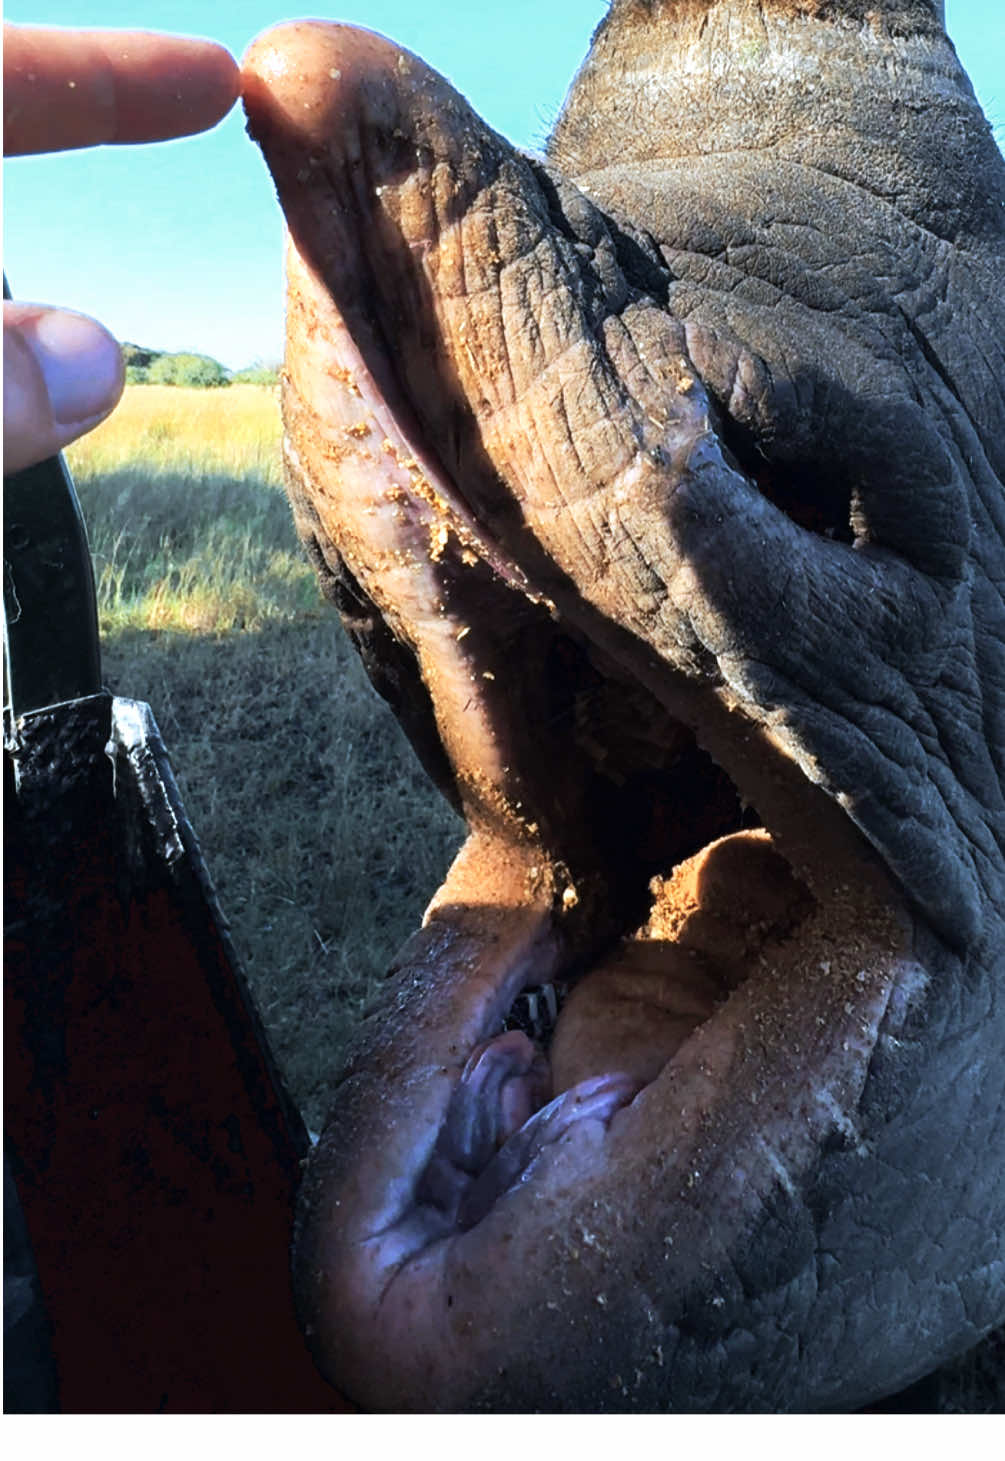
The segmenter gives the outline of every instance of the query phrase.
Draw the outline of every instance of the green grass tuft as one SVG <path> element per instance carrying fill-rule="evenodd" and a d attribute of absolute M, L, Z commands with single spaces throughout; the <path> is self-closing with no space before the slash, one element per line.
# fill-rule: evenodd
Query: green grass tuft
<path fill-rule="evenodd" d="M 258 628 L 322 612 L 315 580 L 294 537 L 286 498 L 277 487 L 258 480 L 121 469 L 79 481 L 79 491 L 88 526 L 103 634 L 113 634 L 128 628 L 170 628 L 206 633 Z"/>

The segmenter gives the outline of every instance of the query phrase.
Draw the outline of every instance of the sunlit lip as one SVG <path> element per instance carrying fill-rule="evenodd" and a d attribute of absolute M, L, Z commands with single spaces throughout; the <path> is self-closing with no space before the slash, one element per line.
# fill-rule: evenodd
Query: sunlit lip
<path fill-rule="evenodd" d="M 367 466 L 383 479 L 389 488 L 407 494 L 415 527 L 432 558 L 440 554 L 452 538 L 458 551 L 472 554 L 488 565 L 501 581 L 536 604 L 548 601 L 534 590 L 520 567 L 505 555 L 472 515 L 456 485 L 425 444 L 420 445 L 418 433 L 406 424 L 412 412 L 389 378 L 380 388 L 348 329 L 337 340 L 337 363 L 331 371 L 336 387 L 331 396 L 332 419 L 342 418 L 343 435 L 365 430 Z M 293 276 L 311 276 L 314 289 L 323 290 L 328 287 L 290 239 L 287 271 Z M 284 452 L 295 455 L 295 448 L 288 436 L 284 438 Z M 352 410 L 353 398 L 359 402 L 359 416 Z"/>

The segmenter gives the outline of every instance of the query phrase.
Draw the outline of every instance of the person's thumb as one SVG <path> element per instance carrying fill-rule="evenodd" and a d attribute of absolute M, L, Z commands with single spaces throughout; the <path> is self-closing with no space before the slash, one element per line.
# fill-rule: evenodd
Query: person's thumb
<path fill-rule="evenodd" d="M 74 312 L 33 304 L 4 302 L 4 476 L 47 458 L 99 423 L 112 409 L 122 393 L 124 374 L 121 352 L 114 338 L 95 320 Z"/>

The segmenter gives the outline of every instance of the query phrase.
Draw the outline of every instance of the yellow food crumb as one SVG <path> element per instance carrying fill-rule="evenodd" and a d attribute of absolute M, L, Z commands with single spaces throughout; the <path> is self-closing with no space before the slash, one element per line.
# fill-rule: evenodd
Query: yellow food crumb
<path fill-rule="evenodd" d="M 430 556 L 435 563 L 439 561 L 447 545 L 449 538 L 449 530 L 445 522 L 440 521 L 430 528 Z"/>

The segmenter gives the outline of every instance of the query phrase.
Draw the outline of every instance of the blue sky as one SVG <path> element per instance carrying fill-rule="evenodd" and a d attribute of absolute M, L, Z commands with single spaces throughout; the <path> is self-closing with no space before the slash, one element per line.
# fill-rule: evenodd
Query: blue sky
<path fill-rule="evenodd" d="M 280 356 L 282 347 L 282 224 L 264 164 L 246 137 L 239 108 L 209 135 L 154 146 L 113 148 L 9 161 L 5 166 L 5 267 L 18 297 L 69 304 L 100 317 L 119 337 L 162 349 L 210 353 L 232 368 Z M 541 145 L 596 23 L 606 9 L 605 0 L 483 0 L 476 6 L 434 0 L 339 0 L 330 7 L 285 8 L 274 0 L 147 0 L 141 9 L 130 0 L 8 0 L 7 20 L 70 26 L 129 26 L 207 36 L 225 44 L 238 58 L 255 34 L 281 18 L 321 12 L 389 34 L 446 74 L 494 127 L 524 147 Z M 947 0 L 948 28 L 1001 143 L 1005 135 L 1005 11 L 1000 0 Z"/>

